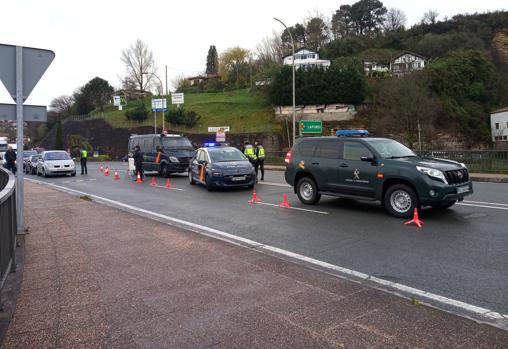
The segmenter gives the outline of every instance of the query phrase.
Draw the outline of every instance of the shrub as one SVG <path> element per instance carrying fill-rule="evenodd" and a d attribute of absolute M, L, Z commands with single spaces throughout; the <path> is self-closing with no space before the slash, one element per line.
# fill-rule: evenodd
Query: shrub
<path fill-rule="evenodd" d="M 134 120 L 140 122 L 144 121 L 148 118 L 149 112 L 145 105 L 143 101 L 141 101 L 134 107 L 136 108 L 128 110 L 125 114 L 127 119 L 130 120 Z"/>

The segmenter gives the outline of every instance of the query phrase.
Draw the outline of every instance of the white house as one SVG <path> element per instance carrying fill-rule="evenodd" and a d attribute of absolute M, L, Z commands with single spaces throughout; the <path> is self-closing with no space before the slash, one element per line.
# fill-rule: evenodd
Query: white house
<path fill-rule="evenodd" d="M 299 48 L 295 53 L 295 60 L 294 64 L 296 69 L 302 68 L 307 69 L 319 66 L 326 68 L 330 66 L 330 60 L 325 60 L 319 59 L 319 53 L 306 48 Z M 292 55 L 288 55 L 283 58 L 283 65 L 292 65 L 293 63 L 292 59 Z"/>
<path fill-rule="evenodd" d="M 406 51 L 401 54 L 397 56 L 391 61 L 391 65 L 390 69 L 394 75 L 403 75 L 410 72 L 424 69 L 426 62 L 425 58 L 423 56 L 407 51 Z"/>
<path fill-rule="evenodd" d="M 508 141 L 508 107 L 503 108 L 493 112 L 490 117 L 491 121 L 491 127 L 492 141 L 496 142 L 503 141 Z"/>
<path fill-rule="evenodd" d="M 363 61 L 364 71 L 367 76 L 372 76 L 376 74 L 377 73 L 384 74 L 388 74 L 389 72 L 389 66 L 372 61 Z"/>

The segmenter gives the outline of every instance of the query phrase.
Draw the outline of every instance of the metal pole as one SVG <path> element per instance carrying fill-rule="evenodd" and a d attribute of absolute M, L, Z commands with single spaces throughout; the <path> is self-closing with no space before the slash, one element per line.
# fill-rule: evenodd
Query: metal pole
<path fill-rule="evenodd" d="M 157 134 L 157 128 L 156 121 L 157 111 L 154 111 L 154 134 Z"/>
<path fill-rule="evenodd" d="M 419 148 L 420 153 L 422 150 L 421 135 L 420 122 L 419 117 L 417 121 L 418 131 L 418 136 Z"/>
<path fill-rule="evenodd" d="M 284 22 L 276 18 L 274 18 L 274 19 L 282 24 L 288 32 L 290 36 L 292 48 L 292 116 L 293 130 L 292 134 L 293 136 L 292 141 L 293 147 L 295 142 L 296 136 L 296 114 L 295 99 L 296 101 L 295 94 L 295 53 L 294 40 L 290 30 L 287 27 Z"/>
<path fill-rule="evenodd" d="M 167 64 L 165 67 L 165 77 L 166 87 L 165 85 L 166 89 L 166 97 L 168 94 L 168 83 L 167 68 Z"/>
<path fill-rule="evenodd" d="M 16 189 L 17 217 L 17 229 L 19 233 L 24 232 L 24 218 L 23 214 L 24 202 L 24 190 L 23 156 L 23 101 L 24 103 L 23 94 L 23 48 L 20 46 L 16 46 L 16 111 L 17 119 L 16 117 L 17 139 L 17 154 L 16 158 L 17 166 L 17 185 Z"/>

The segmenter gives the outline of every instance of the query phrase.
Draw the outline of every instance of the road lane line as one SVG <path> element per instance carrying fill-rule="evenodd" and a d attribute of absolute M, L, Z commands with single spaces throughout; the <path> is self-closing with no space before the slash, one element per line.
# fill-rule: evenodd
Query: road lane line
<path fill-rule="evenodd" d="M 154 187 L 166 189 L 170 190 L 185 191 L 184 189 L 177 188 L 172 186 L 169 188 L 164 187 L 166 186 L 157 185 L 155 186 L 151 186 L 149 187 Z"/>
<path fill-rule="evenodd" d="M 329 213 L 329 212 L 313 210 L 300 208 L 294 207 L 285 207 L 282 209 L 288 209 L 297 210 L 315 213 L 328 215 Z M 262 202 L 256 202 L 255 205 L 264 205 L 276 207 L 281 207 L 277 204 L 274 204 Z"/>
<path fill-rule="evenodd" d="M 508 204 L 498 203 L 485 202 L 475 201 L 464 200 L 463 203 L 467 203 L 482 204 L 488 205 L 503 206 L 507 206 L 508 208 Z"/>
<path fill-rule="evenodd" d="M 291 188 L 292 187 L 288 184 L 279 183 L 271 182 L 259 182 L 255 185 L 265 185 L 274 186 L 287 187 Z"/>
<path fill-rule="evenodd" d="M 475 207 L 486 208 L 502 210 L 508 210 L 508 207 L 499 207 L 484 205 L 473 204 L 463 203 L 459 203 L 456 205 L 467 206 Z"/>
<path fill-rule="evenodd" d="M 491 320 L 496 322 L 490 324 L 504 329 L 508 329 L 508 316 L 492 310 L 477 306 L 398 283 L 386 280 L 361 272 L 336 265 L 272 246 L 261 243 L 216 229 L 144 209 L 92 194 L 50 183 L 32 179 L 26 179 L 37 184 L 45 185 L 71 194 L 86 195 L 99 201 L 114 207 L 123 208 L 131 212 L 136 213 L 142 216 L 147 216 L 162 219 L 167 225 L 175 225 L 168 222 L 176 223 L 177 226 L 184 227 L 194 232 L 228 242 L 241 246 L 245 245 L 254 249 L 263 251 L 267 251 L 281 255 L 342 274 L 390 288 L 392 290 L 403 292 L 407 294 L 415 295 L 441 304 L 454 307 L 475 315 L 485 320 Z M 342 275 L 333 274 L 339 277 Z"/>

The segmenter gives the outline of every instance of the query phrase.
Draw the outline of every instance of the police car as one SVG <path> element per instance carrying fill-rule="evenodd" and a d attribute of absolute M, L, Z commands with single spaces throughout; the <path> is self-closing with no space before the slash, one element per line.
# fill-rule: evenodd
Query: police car
<path fill-rule="evenodd" d="M 189 166 L 189 180 L 190 184 L 200 183 L 206 186 L 209 191 L 219 188 L 246 187 L 253 188 L 256 181 L 255 169 L 242 152 L 236 148 L 216 143 L 205 143 L 204 147 L 198 149 Z"/>
<path fill-rule="evenodd" d="M 322 195 L 351 198 L 364 200 L 379 201 L 390 215 L 406 218 L 412 215 L 414 209 L 423 206 L 429 206 L 440 209 L 446 209 L 473 193 L 473 186 L 466 166 L 455 161 L 435 158 L 422 158 L 397 141 L 385 138 L 369 138 L 367 130 L 345 130 L 337 132 L 337 136 L 304 138 L 298 140 L 286 157 L 285 179 L 293 188 L 301 202 L 305 204 L 316 204 Z"/>

